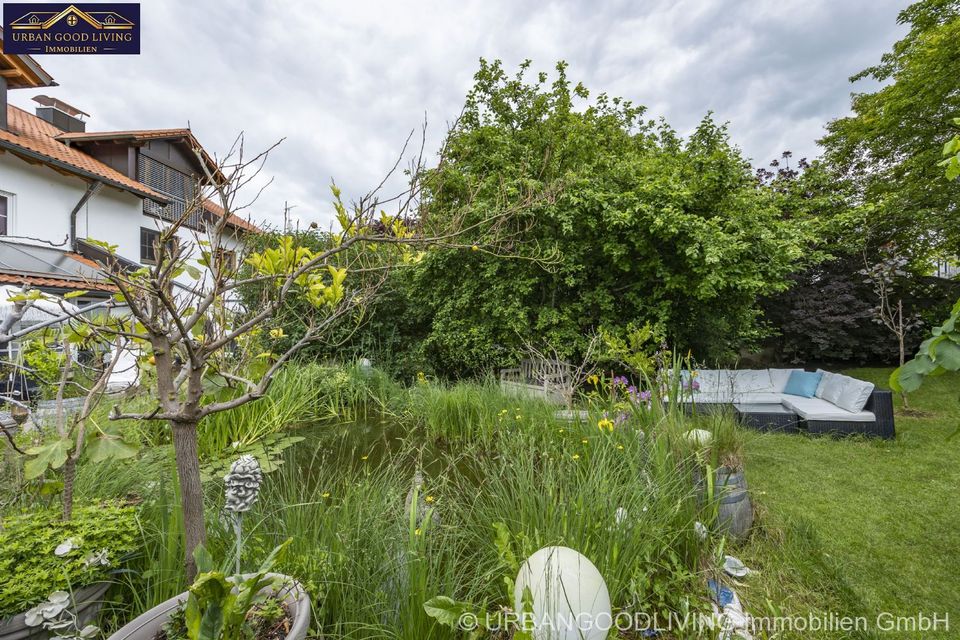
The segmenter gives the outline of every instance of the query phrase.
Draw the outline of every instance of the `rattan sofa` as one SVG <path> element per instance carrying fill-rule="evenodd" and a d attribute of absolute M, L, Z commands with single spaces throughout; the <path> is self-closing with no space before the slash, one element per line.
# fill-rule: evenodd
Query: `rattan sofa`
<path fill-rule="evenodd" d="M 842 375 L 823 372 L 822 382 L 814 397 L 797 396 L 784 392 L 792 371 L 803 371 L 798 369 L 768 369 L 764 370 L 703 370 L 695 372 L 684 372 L 684 401 L 689 412 L 709 411 L 737 404 L 737 415 L 744 415 L 750 406 L 779 404 L 797 415 L 797 423 L 811 434 L 864 435 L 892 439 L 895 435 L 892 395 L 889 391 L 877 390 L 869 383 Z"/>

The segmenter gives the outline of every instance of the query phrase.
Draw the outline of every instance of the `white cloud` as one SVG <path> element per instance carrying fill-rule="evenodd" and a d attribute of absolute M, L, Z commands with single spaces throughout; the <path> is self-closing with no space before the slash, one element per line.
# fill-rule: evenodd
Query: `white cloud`
<path fill-rule="evenodd" d="M 209 151 L 223 153 L 240 131 L 245 131 L 247 149 L 261 149 L 281 138 L 287 139 L 272 155 L 265 171 L 275 179 L 256 207 L 256 217 L 279 225 L 285 201 L 294 206 L 293 217 L 303 223 L 330 221 L 329 182 L 333 177 L 349 196 L 357 197 L 375 185 L 392 164 L 407 134 L 428 116 L 431 149 L 437 149 L 446 124 L 458 114 L 481 57 L 502 59 L 509 70 L 528 57 L 537 69 L 551 70 L 559 58 L 570 62 L 569 76 L 597 93 L 619 95 L 650 108 L 650 116 L 663 116 L 682 133 L 688 133 L 709 109 L 730 123 L 735 142 L 758 163 L 764 163 L 789 147 L 797 156 L 813 156 L 824 122 L 847 113 L 852 86 L 846 78 L 876 61 L 904 31 L 894 21 L 906 2 L 889 0 L 731 2 L 724 0 L 517 3 L 505 0 L 399 3 L 369 0 L 351 3 L 255 2 L 142 2 L 142 52 L 140 56 L 42 56 L 40 61 L 62 86 L 46 91 L 92 114 L 91 130 L 190 126 Z M 11 92 L 11 101 L 31 109 L 30 94 Z"/>

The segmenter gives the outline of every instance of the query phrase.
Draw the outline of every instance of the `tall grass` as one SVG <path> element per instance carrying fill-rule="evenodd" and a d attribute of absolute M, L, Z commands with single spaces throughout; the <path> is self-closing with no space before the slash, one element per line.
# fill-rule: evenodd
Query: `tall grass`
<path fill-rule="evenodd" d="M 633 427 L 604 432 L 587 423 L 560 426 L 544 422 L 537 428 L 491 429 L 489 440 L 463 441 L 463 446 L 447 451 L 408 511 L 404 506 L 416 467 L 409 452 L 417 449 L 425 433 L 409 432 L 404 447 L 374 462 L 345 461 L 320 445 L 306 458 L 293 451 L 280 471 L 268 477 L 247 543 L 251 562 L 283 538 L 294 538 L 282 570 L 304 580 L 315 596 L 317 627 L 326 637 L 419 639 L 457 637 L 424 614 L 421 605 L 436 594 L 468 601 L 493 612 L 512 603 L 504 578 L 512 584 L 522 560 L 542 546 L 565 544 L 589 556 L 606 578 L 616 608 L 649 613 L 696 608 L 704 603 L 701 570 L 707 546 L 696 534 L 695 523 L 701 516 L 689 477 L 665 433 L 652 440 Z M 415 518 L 417 504 L 428 504 L 437 517 Z"/>
<path fill-rule="evenodd" d="M 505 395 L 495 380 L 487 378 L 476 382 L 462 382 L 451 385 L 439 383 L 427 383 L 419 384 L 409 390 L 406 410 L 401 417 L 414 424 L 423 427 L 428 437 L 452 441 L 471 441 L 490 442 L 495 433 L 502 430 L 519 431 L 555 424 L 557 407 L 534 397 Z"/>
<path fill-rule="evenodd" d="M 692 476 L 703 455 L 684 434 L 692 427 L 726 428 L 721 418 L 685 416 L 676 393 L 666 390 L 657 402 L 637 404 L 616 393 L 592 397 L 585 416 L 573 422 L 560 419 L 556 407 L 534 398 L 505 396 L 493 379 L 447 385 L 425 381 L 406 389 L 374 369 L 313 365 L 285 369 L 265 399 L 205 421 L 200 434 L 204 456 L 223 456 L 235 442 L 251 442 L 302 424 L 338 425 L 337 429 L 319 426 L 306 441 L 283 452 L 284 464 L 267 475 L 258 505 L 245 517 L 244 567 L 254 567 L 280 540 L 294 539 L 279 569 L 303 581 L 313 596 L 315 627 L 324 637 L 421 639 L 459 637 L 426 615 L 422 604 L 437 594 L 468 601 L 490 612 L 513 605 L 509 589 L 522 561 L 540 547 L 567 545 L 588 556 L 606 579 L 615 609 L 637 613 L 662 614 L 699 607 L 705 602 L 703 572 L 711 568 L 712 539 L 700 540 L 694 522 L 712 523 L 711 505 L 699 506 Z M 95 466 L 82 469 L 77 483 L 83 496 L 135 493 L 143 499 L 141 514 L 142 553 L 130 561 L 126 582 L 130 614 L 139 613 L 183 589 L 181 524 L 169 448 L 165 444 L 135 463 L 119 462 L 114 477 L 98 486 Z M 207 484 L 209 548 L 224 558 L 231 548 L 230 531 L 220 517 L 222 487 L 216 479 Z M 343 433 L 368 428 L 384 418 L 397 426 L 380 440 L 358 443 Z M 426 475 L 425 484 L 415 490 L 411 480 L 418 469 Z M 419 517 L 421 505 L 432 512 Z"/>

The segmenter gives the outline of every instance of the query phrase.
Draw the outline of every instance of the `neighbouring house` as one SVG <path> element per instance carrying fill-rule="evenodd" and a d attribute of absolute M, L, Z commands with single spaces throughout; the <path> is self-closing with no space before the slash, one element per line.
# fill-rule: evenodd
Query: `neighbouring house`
<path fill-rule="evenodd" d="M 4 54 L 0 39 L 0 286 L 29 286 L 57 296 L 74 290 L 87 292 L 73 301 L 81 308 L 111 299 L 115 290 L 99 276 L 98 263 L 107 263 L 105 250 L 92 240 L 116 246 L 122 268 L 132 268 L 154 262 L 160 230 L 169 222 L 180 218 L 211 180 L 224 179 L 212 157 L 206 153 L 188 128 L 122 131 L 87 131 L 88 114 L 58 99 L 43 94 L 32 97 L 37 104 L 34 114 L 7 103 L 7 92 L 13 90 L 38 90 L 57 85 L 31 56 Z M 211 201 L 203 201 L 203 208 L 192 213 L 177 239 L 194 247 L 197 235 L 203 237 L 208 226 L 227 214 Z M 227 236 L 215 250 L 226 260 L 236 260 L 245 236 L 260 231 L 251 221 L 229 215 Z M 19 347 L 14 342 L 6 345 L 7 356 L 13 358 Z M 185 276 L 183 286 L 197 286 Z"/>
<path fill-rule="evenodd" d="M 130 266 L 149 264 L 155 259 L 158 232 L 169 221 L 178 219 L 208 181 L 207 176 L 222 177 L 213 159 L 203 149 L 189 129 L 149 129 L 129 131 L 87 131 L 86 112 L 44 94 L 33 97 L 38 105 L 34 114 L 7 103 L 7 90 L 53 87 L 57 84 L 30 56 L 3 54 L 0 40 L 0 247 L 0 284 L 27 284 L 55 294 L 74 289 L 90 291 L 79 303 L 110 296 L 110 286 L 95 281 L 96 261 L 104 257 L 103 250 L 90 240 L 116 245 L 119 256 Z M 179 234 L 184 242 L 193 242 L 195 233 L 202 234 L 207 226 L 225 214 L 220 207 L 207 200 L 202 211 L 195 212 Z M 231 215 L 228 222 L 230 234 L 217 249 L 228 259 L 234 259 L 245 235 L 259 230 L 252 222 Z"/>

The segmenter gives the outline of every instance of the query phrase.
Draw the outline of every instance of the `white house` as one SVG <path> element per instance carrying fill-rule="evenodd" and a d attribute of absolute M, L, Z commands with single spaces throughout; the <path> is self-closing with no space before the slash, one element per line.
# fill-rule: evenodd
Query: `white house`
<path fill-rule="evenodd" d="M 218 175 L 217 168 L 188 129 L 153 129 L 97 132 L 87 131 L 84 112 L 47 95 L 34 96 L 38 106 L 34 114 L 7 103 L 7 90 L 38 89 L 57 84 L 30 56 L 4 54 L 0 40 L 0 269 L 0 284 L 28 284 L 56 294 L 75 289 L 89 290 L 92 298 L 109 296 L 108 287 L 91 286 L 91 277 L 103 252 L 90 239 L 117 245 L 119 256 L 133 264 L 149 264 L 154 260 L 157 236 L 165 223 L 180 217 L 207 174 Z M 230 234 L 220 249 L 230 259 L 247 233 L 259 231 L 252 223 L 231 215 L 228 222 Z M 225 214 L 221 208 L 208 201 L 203 212 L 196 214 L 179 234 L 184 242 L 193 242 L 193 234 Z"/>

